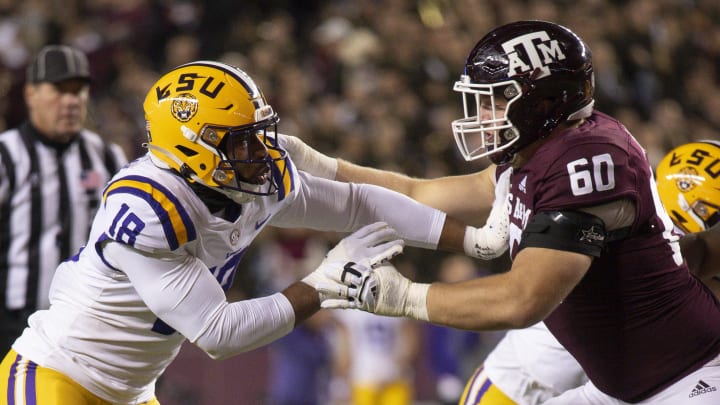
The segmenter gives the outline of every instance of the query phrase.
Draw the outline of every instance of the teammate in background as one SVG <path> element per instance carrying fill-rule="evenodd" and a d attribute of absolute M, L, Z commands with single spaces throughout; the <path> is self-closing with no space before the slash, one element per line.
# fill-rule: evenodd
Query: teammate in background
<path fill-rule="evenodd" d="M 27 69 L 24 97 L 28 113 L 27 120 L 16 128 L 10 129 L 0 134 L 0 352 L 5 353 L 27 325 L 27 317 L 37 309 L 45 309 L 49 306 L 48 293 L 52 277 L 58 264 L 73 254 L 85 243 L 93 216 L 97 210 L 102 196 L 102 188 L 112 176 L 127 160 L 121 148 L 84 127 L 88 110 L 91 75 L 87 58 L 81 51 L 62 45 L 50 45 L 41 49 Z"/>
<path fill-rule="evenodd" d="M 678 230 L 685 235 L 680 241 L 683 253 L 686 258 L 691 272 L 699 278 L 720 298 L 720 142 L 708 140 L 684 144 L 670 151 L 658 165 L 656 173 L 658 192 L 661 200 Z"/>
<path fill-rule="evenodd" d="M 319 309 L 322 299 L 340 299 L 348 294 L 347 288 L 337 283 L 356 267 L 374 266 L 400 252 L 404 242 L 412 246 L 462 251 L 466 226 L 431 208 L 380 187 L 333 182 L 298 171 L 285 151 L 277 146 L 277 116 L 251 78 L 237 67 L 210 61 L 199 61 L 179 66 L 161 77 L 148 93 L 144 103 L 149 153 L 120 170 L 105 188 L 85 249 L 58 266 L 50 292 L 50 309 L 36 311 L 0 366 L 0 391 L 10 404 L 157 404 L 155 382 L 177 354 L 186 338 L 214 358 L 221 359 L 262 346 L 280 337 Z M 229 303 L 224 295 L 249 244 L 266 225 L 346 232 L 357 230 L 334 247 L 317 270 L 278 293 L 264 297 Z M 485 232 L 468 227 L 471 238 Z M 339 287 L 321 292 L 322 286 Z"/>
<path fill-rule="evenodd" d="M 590 49 L 569 29 L 544 21 L 521 21 L 501 26 L 482 38 L 468 56 L 464 74 L 454 87 L 463 94 L 465 118 L 453 121 L 453 132 L 459 148 L 468 161 L 488 156 L 497 166 L 475 174 L 430 180 L 409 180 L 404 176 L 382 174 L 385 185 L 452 213 L 488 213 L 493 194 L 500 195 L 509 182 L 510 252 L 513 263 L 509 272 L 456 284 L 414 284 L 386 265 L 343 283 L 353 288 L 349 299 L 332 307 L 360 308 L 378 314 L 409 317 L 463 329 L 480 330 L 526 328 L 544 319 L 551 332 L 584 368 L 591 382 L 549 400 L 547 404 L 682 404 L 691 396 L 695 404 L 713 404 L 720 401 L 720 392 L 710 388 L 720 386 L 720 309 L 712 293 L 687 272 L 671 222 L 659 201 L 651 169 L 642 148 L 619 122 L 593 108 L 594 82 Z M 382 173 L 308 153 L 308 166 L 316 165 L 341 180 L 365 181 Z M 695 392 L 698 384 L 709 389 Z"/>
<path fill-rule="evenodd" d="M 415 366 L 419 350 L 419 323 L 411 319 L 380 316 L 360 311 L 333 311 L 332 315 L 337 321 L 338 326 L 334 341 L 336 345 L 334 360 L 337 378 L 344 380 L 349 390 L 349 396 L 343 399 L 337 398 L 336 403 L 359 405 L 409 405 L 413 403 L 414 391 Z M 400 266 L 399 268 L 412 269 Z"/>

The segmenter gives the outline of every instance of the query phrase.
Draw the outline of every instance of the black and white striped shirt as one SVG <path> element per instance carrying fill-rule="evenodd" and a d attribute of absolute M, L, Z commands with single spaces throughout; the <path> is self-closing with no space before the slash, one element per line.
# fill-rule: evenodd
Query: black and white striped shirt
<path fill-rule="evenodd" d="M 124 153 L 118 145 L 105 141 L 98 134 L 84 129 L 75 140 L 66 145 L 60 145 L 44 140 L 27 121 L 19 127 L 0 133 L 0 305 L 7 310 L 48 308 L 48 292 L 53 273 L 59 263 L 75 254 L 85 244 L 94 215 L 101 200 L 102 190 L 114 173 L 127 163 Z"/>

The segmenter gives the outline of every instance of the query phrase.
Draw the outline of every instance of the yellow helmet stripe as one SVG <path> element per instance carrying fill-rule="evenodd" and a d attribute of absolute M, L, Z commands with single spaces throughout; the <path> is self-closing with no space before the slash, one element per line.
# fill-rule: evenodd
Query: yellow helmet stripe
<path fill-rule="evenodd" d="M 170 247 L 172 251 L 186 243 L 196 239 L 196 231 L 189 215 L 177 198 L 168 190 L 158 183 L 148 178 L 140 176 L 128 176 L 112 182 L 104 191 L 103 200 L 104 204 L 109 195 L 116 193 L 128 193 L 144 199 L 150 206 L 158 217 L 162 226 Z"/>

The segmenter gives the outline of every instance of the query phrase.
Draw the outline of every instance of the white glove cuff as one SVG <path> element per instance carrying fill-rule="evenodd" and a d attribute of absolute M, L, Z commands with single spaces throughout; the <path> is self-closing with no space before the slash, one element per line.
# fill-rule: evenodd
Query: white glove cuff
<path fill-rule="evenodd" d="M 407 298 L 405 306 L 405 316 L 418 320 L 425 321 L 429 321 L 429 318 L 427 308 L 427 295 L 430 285 L 425 283 L 411 283 L 408 289 Z"/>

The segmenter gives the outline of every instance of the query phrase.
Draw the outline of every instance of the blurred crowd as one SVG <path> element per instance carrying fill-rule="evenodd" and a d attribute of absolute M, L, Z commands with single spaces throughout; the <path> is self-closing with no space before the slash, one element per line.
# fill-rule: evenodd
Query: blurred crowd
<path fill-rule="evenodd" d="M 142 100 L 159 75 L 177 65 L 196 59 L 221 60 L 241 67 L 253 77 L 281 117 L 280 132 L 297 135 L 319 150 L 359 163 L 425 177 L 472 172 L 487 164 L 486 160 L 468 164 L 456 153 L 449 122 L 462 115 L 460 97 L 451 89 L 471 48 L 482 35 L 496 25 L 519 19 L 544 19 L 566 25 L 580 35 L 591 48 L 595 65 L 598 108 L 619 118 L 642 143 L 654 165 L 671 148 L 691 140 L 720 139 L 720 3 L 716 0 L 325 0 L 244 0 L 0 0 L 0 130 L 16 125 L 26 117 L 21 93 L 26 64 L 42 46 L 52 43 L 66 43 L 87 52 L 94 80 L 89 126 L 122 146 L 131 159 L 143 153 L 144 127 Z M 297 274 L 272 274 L 258 270 L 272 243 L 281 244 L 293 254 L 316 242 L 312 233 L 270 235 L 257 243 L 250 271 L 240 274 L 238 297 L 264 293 L 276 287 L 279 280 L 299 278 Z M 417 271 L 418 279 L 432 280 L 438 274 Z M 316 250 L 327 248 L 312 246 L 314 260 L 323 255 Z M 441 263 L 438 255 L 426 263 Z"/>
<path fill-rule="evenodd" d="M 142 153 L 144 125 L 141 103 L 148 89 L 160 73 L 191 59 L 216 59 L 236 64 L 250 73 L 282 116 L 281 131 L 296 134 L 320 149 L 362 163 L 401 170 L 417 176 L 432 176 L 476 170 L 457 156 L 449 131 L 449 122 L 460 114 L 460 99 L 451 89 L 473 44 L 493 26 L 516 19 L 545 19 L 564 24 L 580 34 L 593 50 L 596 71 L 598 108 L 620 117 L 656 159 L 662 152 L 687 140 L 717 137 L 720 119 L 720 3 L 714 0 L 559 0 L 378 0 L 358 2 L 349 0 L 255 1 L 212 0 L 0 0 L 0 93 L 1 129 L 12 125 L 25 116 L 19 93 L 28 59 L 46 43 L 68 43 L 88 53 L 95 79 L 91 122 L 99 132 L 123 145 L 131 157 Z"/>

